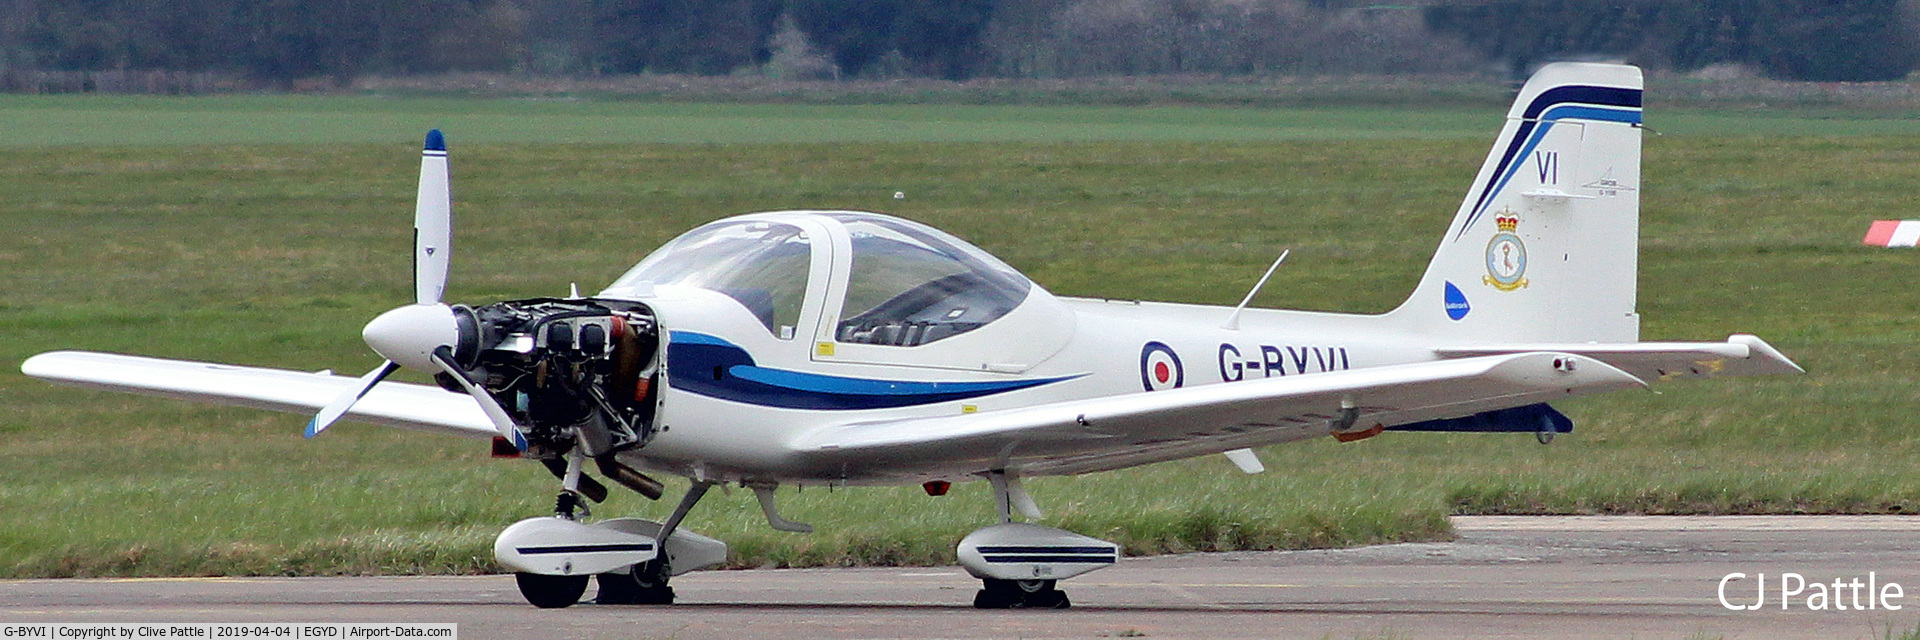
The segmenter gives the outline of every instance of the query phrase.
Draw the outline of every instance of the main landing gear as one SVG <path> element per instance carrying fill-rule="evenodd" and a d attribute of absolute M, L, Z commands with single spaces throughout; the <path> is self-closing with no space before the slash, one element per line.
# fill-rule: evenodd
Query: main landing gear
<path fill-rule="evenodd" d="M 1015 477 L 1001 471 L 985 474 L 993 486 L 1001 523 L 974 531 L 960 542 L 958 556 L 961 564 L 971 575 L 982 580 L 983 588 L 975 594 L 973 605 L 982 609 L 1034 608 L 1039 609 L 1064 609 L 1072 606 L 1068 595 L 1057 588 L 1058 581 L 1109 566 L 1117 562 L 1119 551 L 1117 544 L 1058 529 L 1025 522 L 1014 522 L 1012 516 L 1016 508 L 1026 519 L 1038 519 L 1042 514 Z"/>

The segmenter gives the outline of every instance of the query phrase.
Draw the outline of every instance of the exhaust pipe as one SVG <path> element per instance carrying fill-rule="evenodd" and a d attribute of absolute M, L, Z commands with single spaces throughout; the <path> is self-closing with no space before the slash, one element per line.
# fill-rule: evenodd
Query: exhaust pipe
<path fill-rule="evenodd" d="M 602 475 L 652 500 L 659 500 L 664 495 L 664 484 L 618 461 L 611 455 L 594 458 Z"/>

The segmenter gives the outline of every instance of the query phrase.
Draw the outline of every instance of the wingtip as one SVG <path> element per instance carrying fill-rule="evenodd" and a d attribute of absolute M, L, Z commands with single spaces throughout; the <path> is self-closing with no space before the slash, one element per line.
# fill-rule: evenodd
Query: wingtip
<path fill-rule="evenodd" d="M 20 369 L 22 374 L 32 377 L 40 377 L 39 373 L 44 370 L 44 364 L 52 359 L 47 356 L 55 352 L 47 352 L 32 356 L 23 361 L 20 365 Z"/>
<path fill-rule="evenodd" d="M 1749 359 L 1767 363 L 1771 365 L 1765 373 L 1784 374 L 1805 374 L 1807 370 L 1757 335 L 1749 334 L 1732 334 L 1728 339 L 1729 343 L 1746 345 L 1752 352 Z"/>
<path fill-rule="evenodd" d="M 309 439 L 315 437 L 319 432 L 317 425 L 317 418 L 309 421 L 303 432 L 303 437 Z"/>
<path fill-rule="evenodd" d="M 446 152 L 447 148 L 442 130 L 434 129 L 428 132 L 425 139 L 424 151 L 431 151 Z"/>

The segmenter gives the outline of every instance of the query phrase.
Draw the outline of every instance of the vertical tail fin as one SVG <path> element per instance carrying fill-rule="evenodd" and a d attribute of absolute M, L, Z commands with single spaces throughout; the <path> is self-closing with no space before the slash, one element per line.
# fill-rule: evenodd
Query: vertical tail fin
<path fill-rule="evenodd" d="M 1635 66 L 1558 62 L 1542 68 L 1524 86 L 1508 114 L 1507 121 L 1413 295 L 1388 315 L 1412 328 L 1449 342 L 1637 342 L 1639 325 L 1636 296 L 1641 138 L 1642 73 Z"/>

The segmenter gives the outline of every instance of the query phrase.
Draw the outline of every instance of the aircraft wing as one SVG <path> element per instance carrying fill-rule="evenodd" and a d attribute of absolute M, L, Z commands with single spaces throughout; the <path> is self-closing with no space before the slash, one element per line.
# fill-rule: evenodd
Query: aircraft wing
<path fill-rule="evenodd" d="M 1012 468 L 1023 475 L 1061 475 L 1106 470 L 1329 434 L 1346 405 L 1359 410 L 1351 432 L 1546 402 L 1578 395 L 1645 386 L 1641 379 L 1595 359 L 1571 354 L 1538 352 L 1477 357 L 1199 386 L 952 416 L 857 423 L 816 428 L 788 442 L 794 459 L 814 473 L 829 471 L 845 478 L 957 475 Z"/>
<path fill-rule="evenodd" d="M 1759 337 L 1746 334 L 1734 334 L 1725 342 L 1664 342 L 1488 345 L 1470 347 L 1436 349 L 1436 354 L 1445 357 L 1467 357 L 1547 351 L 1570 353 L 1600 360 L 1643 379 L 1665 380 L 1682 377 L 1708 377 L 1805 373 L 1803 369 Z"/>
<path fill-rule="evenodd" d="M 26 375 L 60 384 L 310 415 L 359 382 L 355 377 L 229 365 L 90 352 L 62 351 L 34 355 L 21 365 Z M 345 420 L 486 439 L 499 435 L 477 404 L 468 395 L 451 393 L 437 387 L 382 381 L 344 416 Z"/>

